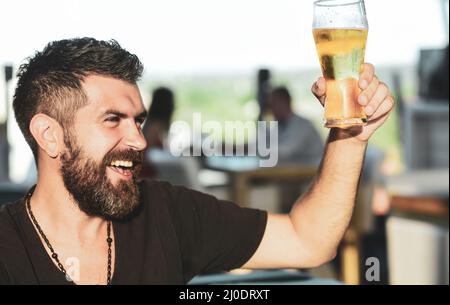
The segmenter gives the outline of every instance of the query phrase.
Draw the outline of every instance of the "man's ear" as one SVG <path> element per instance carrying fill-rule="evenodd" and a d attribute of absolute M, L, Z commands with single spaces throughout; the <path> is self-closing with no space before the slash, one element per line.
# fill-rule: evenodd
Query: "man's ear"
<path fill-rule="evenodd" d="M 32 134 L 40 148 L 47 153 L 48 156 L 52 158 L 56 158 L 59 154 L 62 148 L 62 140 L 61 136 L 62 132 L 61 128 L 58 122 L 52 118 L 44 114 L 40 113 L 34 116 L 31 121 L 29 126 L 31 134 Z"/>

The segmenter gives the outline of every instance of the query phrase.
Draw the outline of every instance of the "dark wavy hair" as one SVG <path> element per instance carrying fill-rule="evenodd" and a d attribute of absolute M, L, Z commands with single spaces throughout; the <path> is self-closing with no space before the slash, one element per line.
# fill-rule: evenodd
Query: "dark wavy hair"
<path fill-rule="evenodd" d="M 15 117 L 20 128 L 37 161 L 37 144 L 29 129 L 30 122 L 34 115 L 42 113 L 53 118 L 66 129 L 73 121 L 76 111 L 87 103 L 87 99 L 81 83 L 86 76 L 93 75 L 107 76 L 134 84 L 139 80 L 143 71 L 143 66 L 138 57 L 122 48 L 115 40 L 105 41 L 100 41 L 93 38 L 76 38 L 51 42 L 40 52 L 29 58 L 20 67 L 17 75 L 18 81 L 13 100 L 13 106 Z"/>

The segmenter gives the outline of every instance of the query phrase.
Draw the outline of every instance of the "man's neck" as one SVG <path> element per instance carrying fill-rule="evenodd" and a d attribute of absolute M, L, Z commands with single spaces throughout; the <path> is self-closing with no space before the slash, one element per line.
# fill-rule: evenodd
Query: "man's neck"
<path fill-rule="evenodd" d="M 81 211 L 67 189 L 66 189 L 61 177 L 54 175 L 51 180 L 48 176 L 44 178 L 40 176 L 33 195 L 30 200 L 31 210 L 42 228 L 46 228 L 49 234 L 54 235 L 59 235 L 82 242 L 95 238 L 101 232 L 105 231 L 107 221 L 102 218 L 90 216 Z"/>

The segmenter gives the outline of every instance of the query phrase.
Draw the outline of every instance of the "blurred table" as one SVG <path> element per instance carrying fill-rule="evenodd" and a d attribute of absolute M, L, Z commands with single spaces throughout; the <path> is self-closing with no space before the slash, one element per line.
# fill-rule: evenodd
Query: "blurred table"
<path fill-rule="evenodd" d="M 317 166 L 293 164 L 266 168 L 260 167 L 258 157 L 237 157 L 211 157 L 206 159 L 207 168 L 226 173 L 230 176 L 232 188 L 232 201 L 244 207 L 250 204 L 249 195 L 251 182 L 255 180 L 274 181 L 285 181 L 306 182 L 312 180 L 318 170 Z"/>
<path fill-rule="evenodd" d="M 436 170 L 418 170 L 408 171 L 400 175 L 388 179 L 387 184 L 391 200 L 391 212 L 387 222 L 388 242 L 388 258 L 390 266 L 390 284 L 424 284 L 428 285 L 441 284 L 448 284 L 448 255 L 449 191 L 449 169 L 438 169 Z"/>
<path fill-rule="evenodd" d="M 405 213 L 443 218 L 448 218 L 449 206 L 449 169 L 438 169 L 436 170 L 420 170 L 408 171 L 400 175 L 388 178 L 387 183 L 388 191 L 391 197 L 391 207 L 393 212 Z"/>
<path fill-rule="evenodd" d="M 408 171 L 396 176 L 388 177 L 386 183 L 387 188 L 390 198 L 391 209 L 389 218 L 412 219 L 420 220 L 430 224 L 448 225 L 449 201 L 449 169 L 439 169 L 437 170 L 414 170 Z M 360 266 L 361 258 L 361 232 L 351 223 L 344 236 L 342 244 L 342 278 L 345 283 L 350 284 L 359 284 L 362 275 Z"/>

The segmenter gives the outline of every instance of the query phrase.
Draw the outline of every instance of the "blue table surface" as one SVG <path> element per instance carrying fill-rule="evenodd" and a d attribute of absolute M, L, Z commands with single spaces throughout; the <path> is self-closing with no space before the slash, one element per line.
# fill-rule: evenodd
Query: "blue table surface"
<path fill-rule="evenodd" d="M 343 285 L 343 283 L 335 280 L 327 279 L 315 278 L 304 272 L 288 270 L 259 270 L 246 274 L 232 274 L 228 273 L 211 275 L 202 275 L 196 277 L 189 282 L 189 285 Z"/>

